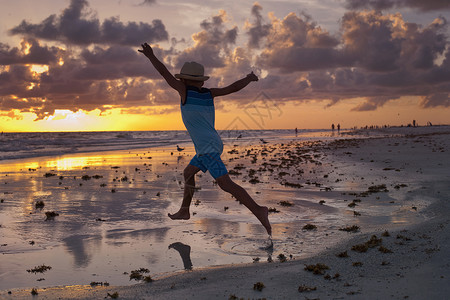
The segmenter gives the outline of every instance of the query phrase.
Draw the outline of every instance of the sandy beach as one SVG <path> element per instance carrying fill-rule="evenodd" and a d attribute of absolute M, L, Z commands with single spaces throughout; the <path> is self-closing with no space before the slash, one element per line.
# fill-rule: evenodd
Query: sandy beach
<path fill-rule="evenodd" d="M 124 299 L 447 299 L 450 292 L 449 214 L 450 210 L 450 128 L 446 126 L 411 128 L 390 128 L 357 132 L 325 141 L 270 140 L 266 143 L 252 145 L 240 143 L 226 145 L 223 158 L 233 179 L 244 186 L 259 204 L 268 206 L 272 212 L 269 217 L 273 227 L 273 249 L 264 249 L 268 239 L 261 225 L 247 210 L 218 188 L 208 173 L 198 177 L 191 220 L 174 222 L 166 216 L 178 208 L 182 192 L 182 171 L 193 154 L 193 146 L 186 144 L 181 152 L 169 147 L 12 160 L 0 164 L 1 185 L 0 224 L 1 244 L 0 299 L 30 299 L 33 287 L 37 293 L 33 299 L 98 299 L 118 297 Z"/>

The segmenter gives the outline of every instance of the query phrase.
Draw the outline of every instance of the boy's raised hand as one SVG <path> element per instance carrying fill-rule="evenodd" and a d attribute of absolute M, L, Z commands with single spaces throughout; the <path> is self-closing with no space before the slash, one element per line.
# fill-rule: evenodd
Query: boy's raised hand
<path fill-rule="evenodd" d="M 153 55 L 153 48 L 152 50 L 151 46 L 146 43 L 145 43 L 141 45 L 143 49 L 141 50 L 142 49 L 137 50 L 142 53 L 146 56 L 148 57 Z"/>
<path fill-rule="evenodd" d="M 250 79 L 252 81 L 258 81 L 258 77 L 253 73 L 253 71 L 246 76 L 246 77 Z"/>

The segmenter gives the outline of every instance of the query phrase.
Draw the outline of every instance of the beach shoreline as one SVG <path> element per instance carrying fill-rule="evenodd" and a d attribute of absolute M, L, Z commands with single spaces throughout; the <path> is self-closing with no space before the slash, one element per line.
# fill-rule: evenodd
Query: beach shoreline
<path fill-rule="evenodd" d="M 379 186 L 386 183 L 391 195 L 388 199 L 384 193 L 376 194 L 370 201 L 362 198 L 362 203 L 355 202 L 356 208 L 348 211 L 362 213 L 361 218 L 355 216 L 355 221 L 366 219 L 357 234 L 347 233 L 346 241 L 318 251 L 313 255 L 289 257 L 289 252 L 279 245 L 283 240 L 276 241 L 276 234 L 283 235 L 282 224 L 276 224 L 274 263 L 251 263 L 245 266 L 238 265 L 207 268 L 193 266 L 194 270 L 158 279 L 150 283 L 133 286 L 114 286 L 104 287 L 78 286 L 72 287 L 38 288 L 39 298 L 52 299 L 60 297 L 77 299 L 102 298 L 117 291 L 121 299 L 160 299 L 169 297 L 179 299 L 196 297 L 200 299 L 213 298 L 227 299 L 233 296 L 240 298 L 290 299 L 294 297 L 302 297 L 326 299 L 342 299 L 348 297 L 355 299 L 371 299 L 384 298 L 401 299 L 408 295 L 408 299 L 442 298 L 450 292 L 444 283 L 449 276 L 448 234 L 449 190 L 445 184 L 448 180 L 448 141 L 449 132 L 414 132 L 412 127 L 409 133 L 400 137 L 388 137 L 373 139 L 343 140 L 321 144 L 324 155 L 320 157 L 320 164 L 327 165 L 327 171 L 316 176 L 323 179 L 318 188 L 331 189 L 329 198 L 338 197 L 338 193 L 351 191 L 350 186 Z M 351 250 L 352 246 L 366 243 L 374 235 L 382 239 L 381 244 L 362 253 Z M 12 289 L 10 294 L 5 290 L 0 292 L 0 297 L 14 299 L 29 297 L 31 289 Z M 315 275 L 304 270 L 304 265 L 322 263 L 330 267 L 320 275 Z M 321 239 L 336 234 L 338 239 L 344 236 L 335 229 L 321 232 L 320 225 L 317 233 Z M 337 203 L 329 202 L 328 197 L 323 206 L 347 207 L 352 196 Z M 386 220 L 381 217 L 388 207 L 397 206 L 395 215 Z M 353 172 L 360 167 L 361 174 L 370 173 L 362 180 L 359 173 L 350 178 L 349 171 Z M 261 291 L 253 290 L 253 285 L 261 281 L 265 287 Z M 316 290 L 299 293 L 298 288 L 302 285 Z M 277 253 L 286 253 L 287 262 L 280 262 Z M 346 251 L 350 258 L 335 256 Z M 384 253 L 378 249 L 382 245 L 385 249 L 394 253 Z M 423 182 L 422 186 L 413 187 L 410 183 Z M 380 213 L 378 217 L 368 216 L 369 212 Z M 415 222 L 407 223 L 415 218 L 414 214 L 421 215 Z M 399 224 L 378 224 L 383 221 Z M 383 237 L 387 227 L 390 235 Z M 300 205 L 302 201 L 294 201 L 295 205 Z M 272 215 L 277 221 L 281 218 Z"/>

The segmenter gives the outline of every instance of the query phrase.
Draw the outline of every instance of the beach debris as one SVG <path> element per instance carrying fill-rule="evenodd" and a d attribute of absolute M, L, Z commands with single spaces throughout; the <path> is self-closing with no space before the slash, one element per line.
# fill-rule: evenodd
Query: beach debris
<path fill-rule="evenodd" d="M 390 235 L 390 234 L 386 229 L 382 234 L 383 237 L 389 237 Z"/>
<path fill-rule="evenodd" d="M 109 297 L 113 299 L 117 299 L 119 296 L 118 292 L 114 292 L 113 294 L 107 293 L 107 297 L 105 298 Z"/>
<path fill-rule="evenodd" d="M 368 188 L 368 192 L 371 193 L 386 192 L 390 192 L 387 189 L 385 184 L 382 184 L 378 185 L 371 186 Z"/>
<path fill-rule="evenodd" d="M 50 173 L 45 173 L 44 176 L 45 177 L 47 178 L 50 177 L 56 176 L 58 174 Z"/>
<path fill-rule="evenodd" d="M 381 246 L 377 249 L 381 252 L 384 253 L 393 253 L 393 251 L 383 246 Z"/>
<path fill-rule="evenodd" d="M 95 286 L 106 286 L 104 287 L 111 285 L 107 282 L 96 282 L 94 281 L 90 283 L 90 286 L 94 287 Z"/>
<path fill-rule="evenodd" d="M 368 247 L 373 248 L 377 246 L 380 246 L 382 242 L 382 239 L 381 238 L 377 238 L 376 235 L 372 235 L 372 236 L 369 241 L 366 242 L 368 246 Z"/>
<path fill-rule="evenodd" d="M 398 184 L 393 187 L 398 190 L 398 189 L 409 186 L 405 184 Z"/>
<path fill-rule="evenodd" d="M 276 257 L 278 258 L 280 262 L 285 262 L 287 261 L 287 257 L 283 254 L 281 253 Z"/>
<path fill-rule="evenodd" d="M 348 207 L 352 208 L 356 206 L 357 205 L 354 201 L 350 203 L 349 202 Z"/>
<path fill-rule="evenodd" d="M 353 226 L 349 226 L 342 228 L 338 229 L 341 231 L 352 232 L 358 232 L 360 228 L 360 227 L 356 225 L 351 225 Z"/>
<path fill-rule="evenodd" d="M 235 170 L 229 170 L 228 173 L 229 175 L 233 175 L 237 176 L 242 174 L 242 173 Z"/>
<path fill-rule="evenodd" d="M 315 287 L 312 287 L 304 285 L 300 285 L 298 288 L 298 290 L 300 293 L 313 291 L 317 290 L 317 287 L 313 286 Z"/>
<path fill-rule="evenodd" d="M 249 183 L 254 184 L 260 183 L 261 181 L 257 178 L 259 177 L 255 177 L 251 179 L 250 178 Z"/>
<path fill-rule="evenodd" d="M 290 202 L 288 201 L 280 201 L 278 204 L 282 206 L 289 207 L 294 205 Z"/>
<path fill-rule="evenodd" d="M 320 200 L 319 203 L 321 205 L 325 204 L 327 202 L 323 200 Z"/>
<path fill-rule="evenodd" d="M 115 193 L 116 191 L 116 189 L 112 189 L 111 192 L 111 193 Z"/>
<path fill-rule="evenodd" d="M 367 244 L 365 242 L 364 244 L 360 244 L 354 245 L 352 246 L 351 250 L 362 253 L 363 252 L 367 252 L 367 251 L 369 248 Z"/>
<path fill-rule="evenodd" d="M 253 289 L 253 290 L 262 291 L 265 287 L 265 286 L 262 282 L 258 282 L 254 284 Z"/>
<path fill-rule="evenodd" d="M 256 263 L 260 261 L 260 258 L 258 257 L 254 258 L 253 259 L 253 263 Z"/>
<path fill-rule="evenodd" d="M 305 230 L 313 230 L 317 229 L 317 226 L 312 224 L 308 224 L 304 225 L 302 229 Z"/>
<path fill-rule="evenodd" d="M 268 212 L 271 213 L 279 213 L 280 211 L 275 208 L 270 208 L 269 206 Z"/>
<path fill-rule="evenodd" d="M 353 211 L 353 215 L 356 216 L 361 216 L 361 213 L 357 212 L 358 211 Z"/>
<path fill-rule="evenodd" d="M 381 238 L 377 238 L 376 235 L 372 235 L 372 237 L 366 242 L 362 244 L 359 244 L 352 246 L 351 250 L 362 253 L 363 252 L 368 252 L 366 251 L 370 248 L 373 248 L 381 245 L 382 241 L 382 239 Z"/>
<path fill-rule="evenodd" d="M 31 293 L 33 296 L 38 295 L 38 292 L 36 288 L 32 288 Z"/>
<path fill-rule="evenodd" d="M 286 182 L 281 183 L 285 186 L 298 188 L 302 188 L 303 187 L 302 185 L 297 183 L 293 183 L 285 181 Z"/>
<path fill-rule="evenodd" d="M 133 279 L 137 281 L 151 282 L 154 280 L 150 277 L 152 276 L 145 276 L 142 274 L 150 273 L 150 271 L 146 268 L 139 268 L 141 269 L 131 271 L 129 276 L 131 281 Z"/>
<path fill-rule="evenodd" d="M 361 262 L 354 262 L 353 261 L 352 266 L 356 267 L 360 267 L 364 264 Z"/>
<path fill-rule="evenodd" d="M 45 205 L 44 201 L 37 201 L 35 204 L 35 208 L 38 209 L 42 209 Z"/>
<path fill-rule="evenodd" d="M 344 258 L 349 257 L 349 256 L 347 252 L 348 251 L 346 251 L 336 254 L 337 257 Z"/>
<path fill-rule="evenodd" d="M 86 181 L 91 179 L 91 176 L 87 175 L 83 175 L 81 178 L 81 179 Z"/>
<path fill-rule="evenodd" d="M 326 265 L 321 263 L 317 263 L 316 265 L 305 265 L 304 271 L 305 270 L 311 272 L 316 275 L 324 275 L 325 270 L 331 269 Z"/>
<path fill-rule="evenodd" d="M 39 273 L 43 273 L 53 268 L 51 266 L 47 266 L 43 264 L 44 265 L 33 267 L 35 268 L 29 269 L 26 271 L 29 273 L 35 273 L 35 274 Z"/>
<path fill-rule="evenodd" d="M 226 211 L 230 208 L 227 206 L 226 206 L 224 207 L 224 211 Z"/>
<path fill-rule="evenodd" d="M 46 222 L 48 220 L 54 220 L 55 217 L 60 215 L 58 214 L 60 213 L 57 213 L 53 211 L 47 211 L 46 213 L 45 211 L 46 219 L 45 218 Z"/>

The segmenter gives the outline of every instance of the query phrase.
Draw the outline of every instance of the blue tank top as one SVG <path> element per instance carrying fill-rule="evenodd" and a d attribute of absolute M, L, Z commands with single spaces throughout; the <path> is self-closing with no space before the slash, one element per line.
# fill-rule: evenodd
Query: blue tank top
<path fill-rule="evenodd" d="M 186 98 L 185 105 L 181 104 L 181 108 L 182 120 L 194 144 L 195 148 L 197 154 L 218 153 L 222 153 L 223 149 L 223 144 L 221 139 L 215 128 L 215 110 L 213 98 L 209 89 L 203 88 L 199 89 L 191 86 L 186 86 Z"/>

